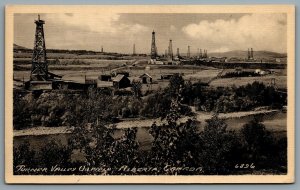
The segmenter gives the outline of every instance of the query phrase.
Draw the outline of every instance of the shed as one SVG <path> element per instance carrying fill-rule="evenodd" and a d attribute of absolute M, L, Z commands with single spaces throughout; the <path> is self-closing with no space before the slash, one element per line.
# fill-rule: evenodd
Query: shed
<path fill-rule="evenodd" d="M 147 73 L 145 73 L 139 77 L 142 79 L 142 83 L 145 84 L 152 83 L 152 76 L 151 76 Z"/>
<path fill-rule="evenodd" d="M 99 78 L 98 76 L 99 80 L 104 81 L 111 81 L 111 75 L 107 75 L 103 74 L 104 75 L 100 75 Z"/>
<path fill-rule="evenodd" d="M 120 71 L 115 74 L 120 75 L 124 75 L 125 77 L 129 77 L 129 72 L 124 71 Z"/>
<path fill-rule="evenodd" d="M 113 83 L 113 86 L 118 89 L 123 88 L 129 87 L 130 85 L 130 80 L 124 75 L 119 74 L 114 78 L 112 79 Z"/>

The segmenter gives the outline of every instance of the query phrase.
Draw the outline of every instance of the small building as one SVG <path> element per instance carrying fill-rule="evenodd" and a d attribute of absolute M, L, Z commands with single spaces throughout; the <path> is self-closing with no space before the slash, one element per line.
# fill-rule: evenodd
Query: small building
<path fill-rule="evenodd" d="M 129 77 L 129 72 L 124 71 L 120 71 L 115 74 L 120 75 L 124 75 L 125 77 Z"/>
<path fill-rule="evenodd" d="M 100 81 L 111 81 L 112 78 L 111 75 L 103 75 L 105 74 L 101 75 L 98 77 Z"/>
<path fill-rule="evenodd" d="M 142 83 L 145 84 L 153 83 L 152 82 L 152 77 L 147 73 L 145 73 L 139 77 L 142 79 Z"/>
<path fill-rule="evenodd" d="M 281 61 L 281 59 L 279 58 L 277 58 L 274 60 L 278 63 L 282 62 Z"/>
<path fill-rule="evenodd" d="M 117 89 L 126 88 L 130 86 L 130 81 L 125 75 L 119 74 L 114 78 L 112 79 L 113 83 L 113 86 Z"/>
<path fill-rule="evenodd" d="M 269 72 L 266 71 L 261 69 L 256 69 L 255 72 L 256 74 L 265 75 L 269 73 Z"/>
<path fill-rule="evenodd" d="M 242 73 L 243 69 L 242 67 L 237 67 L 236 69 L 235 67 L 235 72 L 238 74 Z"/>
<path fill-rule="evenodd" d="M 158 65 L 164 65 L 163 61 L 156 61 L 155 64 Z"/>

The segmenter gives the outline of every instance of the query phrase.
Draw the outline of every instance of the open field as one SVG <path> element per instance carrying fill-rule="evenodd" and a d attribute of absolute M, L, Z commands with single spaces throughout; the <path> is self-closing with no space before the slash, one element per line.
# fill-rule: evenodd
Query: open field
<path fill-rule="evenodd" d="M 96 79 L 102 74 L 109 74 L 111 70 L 122 67 L 122 68 L 118 70 L 129 72 L 130 76 L 130 79 L 138 77 L 145 73 L 147 73 L 152 76 L 154 82 L 158 84 L 165 86 L 164 83 L 168 80 L 162 81 L 160 79 L 162 74 L 170 74 L 179 73 L 183 74 L 183 78 L 186 80 L 190 80 L 193 82 L 199 81 L 203 82 L 207 82 L 211 79 L 217 76 L 222 70 L 211 67 L 199 66 L 180 66 L 158 65 L 153 65 L 143 66 L 139 65 L 135 66 L 131 66 L 132 61 L 120 60 L 90 60 L 92 62 L 88 62 L 89 60 L 84 60 L 84 62 L 89 64 L 67 65 L 49 65 L 49 71 L 59 75 L 62 75 L 65 80 L 79 81 L 83 81 L 85 76 L 91 79 Z M 279 88 L 286 88 L 287 82 L 286 70 L 276 69 L 274 73 L 263 76 L 255 77 L 249 77 L 219 78 L 212 81 L 210 85 L 214 87 L 223 86 L 229 86 L 233 85 L 238 86 L 245 85 L 249 83 L 253 83 L 255 81 L 262 82 L 267 85 L 270 85 L 271 79 L 275 78 L 276 86 Z M 30 69 L 31 65 L 23 65 L 21 66 L 26 69 L 20 71 L 18 70 L 14 71 L 14 79 L 22 81 L 24 77 L 25 81 L 29 80 L 30 76 Z M 224 73 L 229 72 L 233 72 L 233 69 L 224 69 Z M 154 90 L 156 85 L 157 84 L 152 84 Z"/>
<path fill-rule="evenodd" d="M 275 78 L 275 82 L 277 87 L 280 88 L 286 88 L 287 86 L 287 77 L 285 76 L 278 76 L 270 74 L 270 75 L 263 76 L 257 77 L 249 77 L 231 78 L 222 78 L 212 81 L 210 85 L 214 87 L 223 86 L 230 86 L 234 85 L 238 87 L 244 85 L 255 82 L 255 81 L 264 83 L 266 85 L 271 85 L 271 79 Z"/>
<path fill-rule="evenodd" d="M 101 53 L 99 52 L 97 53 L 89 54 L 85 54 L 77 53 L 79 54 L 71 53 L 47 53 L 47 58 L 50 59 L 123 59 L 121 58 L 129 59 L 136 58 L 140 56 L 131 56 L 127 55 L 125 56 L 121 54 L 104 52 L 105 53 Z M 31 59 L 32 57 L 32 53 L 25 53 L 27 52 L 21 53 L 17 53 L 15 52 L 13 56 L 15 60 L 16 59 L 22 59 L 27 58 Z"/>

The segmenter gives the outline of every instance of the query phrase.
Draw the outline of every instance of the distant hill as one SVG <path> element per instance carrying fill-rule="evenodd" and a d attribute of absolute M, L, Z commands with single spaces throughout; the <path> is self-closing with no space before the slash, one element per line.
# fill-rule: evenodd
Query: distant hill
<path fill-rule="evenodd" d="M 16 45 L 18 44 L 13 44 L 13 49 L 16 50 L 28 50 L 30 49 L 22 46 Z"/>
<path fill-rule="evenodd" d="M 235 50 L 233 51 L 223 52 L 219 53 L 215 52 L 210 53 L 208 52 L 209 57 L 224 57 L 231 58 L 235 57 L 236 58 L 245 59 L 247 56 L 247 51 Z M 269 59 L 282 58 L 286 58 L 287 56 L 287 54 L 285 53 L 280 53 L 268 51 L 254 51 L 253 54 L 254 58 L 257 59 Z"/>

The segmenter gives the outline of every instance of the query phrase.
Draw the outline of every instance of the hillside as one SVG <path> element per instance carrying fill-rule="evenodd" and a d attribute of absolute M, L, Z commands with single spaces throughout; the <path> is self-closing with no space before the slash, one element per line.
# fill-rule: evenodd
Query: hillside
<path fill-rule="evenodd" d="M 16 44 L 13 44 L 13 49 L 16 50 L 28 50 L 30 49 Z"/>
<path fill-rule="evenodd" d="M 243 59 L 247 57 L 247 51 L 236 50 L 234 51 L 223 52 L 219 53 L 215 52 L 209 53 L 209 57 L 224 57 L 231 58 L 233 57 Z M 287 56 L 287 54 L 285 53 L 279 53 L 268 51 L 254 51 L 253 54 L 255 59 L 269 59 L 282 58 L 286 58 Z"/>

